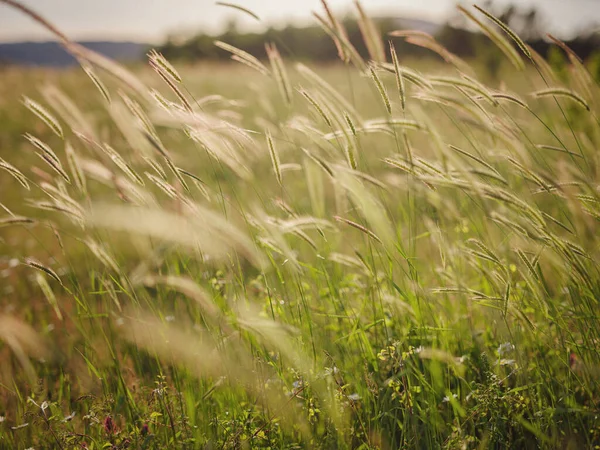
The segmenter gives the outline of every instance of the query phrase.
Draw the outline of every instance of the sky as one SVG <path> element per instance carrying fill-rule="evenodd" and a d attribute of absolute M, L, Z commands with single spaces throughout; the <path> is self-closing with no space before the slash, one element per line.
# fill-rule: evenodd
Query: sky
<path fill-rule="evenodd" d="M 261 19 L 261 25 L 244 14 L 216 4 L 216 0 L 21 0 L 23 4 L 29 6 L 56 25 L 72 39 L 83 40 L 131 40 L 143 42 L 159 43 L 169 34 L 189 34 L 202 31 L 212 33 L 220 31 L 228 20 L 235 17 L 241 27 L 255 28 L 267 25 L 283 25 L 292 21 L 305 23 L 311 20 L 311 11 L 322 11 L 320 0 L 228 0 L 255 12 Z M 512 0 L 522 8 L 535 6 L 543 16 L 543 29 L 565 38 L 594 24 L 596 29 L 600 29 L 600 0 Z M 441 23 L 455 8 L 457 0 L 362 0 L 362 5 L 370 14 L 427 19 Z M 11 9 L 0 1 L 0 42 L 31 40 L 50 40 L 51 36 L 35 23 L 21 13 Z M 353 0 L 328 0 L 333 10 L 343 12 L 351 9 Z M 494 0 L 497 5 L 507 5 L 511 0 Z"/>

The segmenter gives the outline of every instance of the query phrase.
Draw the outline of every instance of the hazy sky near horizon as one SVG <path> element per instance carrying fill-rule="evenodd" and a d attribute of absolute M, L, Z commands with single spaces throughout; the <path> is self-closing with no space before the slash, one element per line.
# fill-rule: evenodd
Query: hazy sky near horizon
<path fill-rule="evenodd" d="M 215 0 L 22 0 L 22 3 L 32 8 L 57 26 L 73 39 L 103 39 L 114 40 L 127 39 L 140 41 L 159 42 L 170 33 L 219 32 L 228 19 L 235 18 L 241 27 L 255 27 L 260 26 L 251 18 L 240 12 L 215 4 Z M 517 4 L 522 8 L 536 7 L 542 15 L 543 30 L 565 36 L 594 25 L 597 30 L 600 26 L 600 0 L 503 0 L 494 0 L 496 5 Z M 457 0 L 362 0 L 362 4 L 369 13 L 373 14 L 426 19 L 442 23 L 454 10 Z M 276 26 L 292 22 L 306 22 L 311 20 L 311 11 L 322 11 L 320 0 L 228 0 L 251 10 L 260 16 L 263 24 Z M 0 3 L 0 41 L 41 40 L 52 39 L 51 35 L 23 14 Z M 353 0 L 329 0 L 330 4 L 335 11 L 344 12 L 351 9 Z"/>

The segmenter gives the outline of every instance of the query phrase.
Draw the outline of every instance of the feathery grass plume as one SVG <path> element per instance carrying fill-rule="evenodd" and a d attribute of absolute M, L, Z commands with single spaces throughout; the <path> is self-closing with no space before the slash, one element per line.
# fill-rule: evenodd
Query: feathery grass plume
<path fill-rule="evenodd" d="M 193 109 L 189 101 L 186 96 L 177 85 L 177 82 L 173 80 L 170 74 L 169 74 L 160 67 L 158 66 L 153 66 L 154 71 L 155 71 L 179 99 L 184 109 L 188 112 L 192 113 Z"/>
<path fill-rule="evenodd" d="M 571 90 L 564 88 L 558 87 L 553 88 L 549 88 L 533 92 L 532 95 L 538 98 L 548 97 L 548 96 L 568 98 L 579 104 L 582 107 L 589 111 L 591 110 L 589 105 L 583 97 L 577 93 Z"/>
<path fill-rule="evenodd" d="M 389 115 L 392 115 L 392 110 L 391 103 L 388 96 L 387 92 L 384 86 L 376 72 L 374 67 L 370 65 L 369 69 L 371 76 L 374 81 L 377 88 L 382 98 L 385 108 Z"/>
<path fill-rule="evenodd" d="M 529 51 L 528 47 L 518 35 L 504 23 L 500 20 L 485 10 L 478 6 L 474 4 L 474 8 L 484 15 L 490 20 L 500 27 L 518 46 L 528 59 L 532 59 L 531 53 Z"/>
<path fill-rule="evenodd" d="M 392 41 L 389 41 L 389 47 L 391 56 L 396 80 L 396 84 L 401 102 L 402 110 L 405 110 L 406 102 L 406 91 L 404 83 L 404 78 L 401 71 L 396 50 L 394 45 Z"/>
<path fill-rule="evenodd" d="M 301 63 L 297 63 L 296 68 L 303 77 L 319 87 L 324 96 L 328 97 L 328 99 L 351 116 L 354 121 L 359 123 L 362 121 L 359 113 L 349 101 L 326 81 L 311 69 Z"/>
<path fill-rule="evenodd" d="M 362 130 L 366 131 L 372 128 L 383 127 L 387 126 L 390 127 L 396 127 L 408 130 L 412 130 L 421 131 L 427 130 L 427 127 L 423 124 L 415 120 L 393 117 L 385 119 L 372 119 L 364 122 L 364 126 Z"/>
<path fill-rule="evenodd" d="M 77 188 L 81 193 L 86 194 L 87 191 L 86 186 L 86 180 L 84 172 L 79 163 L 79 157 L 72 146 L 68 141 L 65 146 L 65 153 L 69 169 L 74 181 Z"/>
<path fill-rule="evenodd" d="M 463 60 L 448 50 L 438 42 L 437 42 L 435 38 L 428 33 L 417 30 L 398 30 L 387 33 L 391 36 L 396 37 L 403 37 L 407 43 L 424 48 L 428 49 L 442 57 L 444 61 L 455 66 L 459 71 L 467 73 L 473 73 L 472 68 Z"/>
<path fill-rule="evenodd" d="M 457 7 L 460 12 L 477 25 L 482 31 L 505 55 L 513 65 L 513 66 L 519 70 L 524 70 L 525 65 L 521 57 L 511 44 L 493 28 L 489 26 L 478 18 L 472 13 L 460 5 Z"/>
<path fill-rule="evenodd" d="M 539 276 L 535 267 L 537 265 L 537 261 L 536 260 L 533 264 L 522 250 L 517 248 L 516 251 L 517 254 L 521 260 L 526 266 L 529 271 L 530 275 L 534 277 L 535 279 L 539 279 Z"/>
<path fill-rule="evenodd" d="M 382 242 L 376 234 L 362 225 L 359 224 L 348 219 L 343 218 L 339 216 L 334 216 L 334 219 L 339 222 L 344 223 L 353 227 L 359 230 L 378 242 L 382 244 Z"/>
<path fill-rule="evenodd" d="M 357 135 L 357 131 L 355 126 L 350 116 L 345 112 L 344 115 L 345 122 L 347 123 L 352 134 L 355 138 Z"/>
<path fill-rule="evenodd" d="M 532 56 L 532 60 L 540 72 L 542 76 L 542 78 L 548 82 L 556 81 L 556 76 L 552 68 L 546 59 L 546 58 L 541 55 L 534 49 L 528 45 L 528 50 Z"/>
<path fill-rule="evenodd" d="M 326 229 L 333 229 L 333 225 L 327 220 L 309 216 L 295 216 L 294 218 L 287 220 L 276 220 L 275 222 L 276 224 L 282 232 L 287 233 L 292 232 L 296 230 L 315 229 L 319 230 Z"/>
<path fill-rule="evenodd" d="M 14 354 L 30 381 L 33 382 L 37 379 L 33 365 L 29 359 L 30 356 L 37 359 L 49 357 L 49 348 L 32 326 L 17 318 L 4 314 L 0 314 L 0 341 L 3 341 Z M 8 367 L 8 360 L 6 364 Z"/>
<path fill-rule="evenodd" d="M 236 4 L 225 2 L 218 1 L 214 4 L 234 9 L 243 12 L 248 15 L 260 22 L 261 19 L 255 13 L 248 9 Z"/>
<path fill-rule="evenodd" d="M 43 265 L 37 261 L 31 258 L 26 258 L 24 262 L 25 265 L 29 266 L 45 273 L 58 282 L 62 285 L 63 285 L 62 281 L 58 275 L 51 269 Z"/>
<path fill-rule="evenodd" d="M 583 156 L 577 153 L 570 151 L 567 149 L 561 147 L 551 146 L 553 145 L 537 144 L 536 148 L 544 150 L 548 150 L 565 153 L 570 155 L 574 157 L 583 158 Z"/>
<path fill-rule="evenodd" d="M 398 66 L 398 69 L 402 77 L 419 88 L 425 90 L 429 90 L 433 89 L 433 86 L 429 80 L 423 75 L 416 71 L 403 66 Z M 393 64 L 386 63 L 377 65 L 382 69 L 392 73 L 396 73 L 396 68 Z"/>
<path fill-rule="evenodd" d="M 329 25 L 332 29 L 336 29 L 341 35 L 347 36 L 346 30 L 343 27 L 341 23 L 337 20 L 335 16 L 332 12 L 326 0 L 321 0 L 321 3 L 324 9 L 328 19 Z M 340 60 L 346 63 L 350 61 L 349 55 L 344 47 L 338 38 L 335 33 L 330 35 L 337 49 Z M 328 23 L 326 21 L 315 14 L 318 20 L 324 23 Z"/>
<path fill-rule="evenodd" d="M 379 238 L 384 246 L 389 250 L 394 249 L 395 237 L 395 233 L 392 224 L 384 207 L 368 189 L 354 176 L 345 172 L 341 172 L 334 174 L 337 181 L 341 184 L 349 195 L 352 201 L 368 225 L 370 230 Z"/>
<path fill-rule="evenodd" d="M 28 133 L 27 132 L 24 136 L 29 142 L 37 148 L 57 165 L 62 165 L 58 157 L 54 151 L 46 144 L 37 138 Z"/>
<path fill-rule="evenodd" d="M 90 238 L 88 238 L 83 241 L 89 249 L 103 265 L 112 270 L 115 274 L 119 273 L 119 267 L 117 263 L 113 257 L 104 249 L 102 245 Z"/>
<path fill-rule="evenodd" d="M 224 42 L 220 41 L 215 41 L 215 46 L 232 54 L 231 58 L 256 70 L 264 75 L 269 76 L 271 75 L 270 71 L 264 66 L 262 62 L 255 57 L 248 53 L 238 48 Z"/>
<path fill-rule="evenodd" d="M 502 93 L 493 93 L 492 92 L 491 97 L 498 100 L 506 100 L 510 102 L 514 103 L 520 106 L 525 109 L 529 109 L 529 106 L 521 99 L 515 95 L 514 94 Z"/>
<path fill-rule="evenodd" d="M 154 126 L 152 122 L 145 112 L 140 104 L 121 91 L 119 93 L 121 98 L 131 113 L 138 119 L 139 123 L 144 132 L 148 134 L 148 139 L 161 155 L 165 156 L 167 152 L 162 144 Z"/>
<path fill-rule="evenodd" d="M 64 138 L 64 134 L 61 126 L 57 119 L 40 104 L 25 96 L 23 100 L 24 105 L 40 119 L 60 138 Z"/>
<path fill-rule="evenodd" d="M 188 171 L 185 170 L 180 168 L 176 168 L 181 177 L 182 176 L 184 175 L 192 179 L 197 187 L 208 201 L 211 201 L 211 199 L 207 189 L 206 188 L 206 183 L 201 179 L 197 176 Z"/>
<path fill-rule="evenodd" d="M 243 179 L 248 180 L 252 178 L 252 172 L 247 166 L 241 156 L 235 151 L 230 142 L 226 139 L 209 130 L 200 130 L 188 129 L 188 134 L 192 140 L 196 142 L 203 149 L 214 159 L 221 162 L 228 167 L 238 176 Z"/>
<path fill-rule="evenodd" d="M 335 41 L 337 40 L 344 53 L 342 60 L 346 63 L 349 61 L 358 69 L 363 70 L 366 68 L 366 63 L 349 39 L 341 24 L 336 19 L 336 24 L 340 25 L 331 24 L 317 13 L 313 13 L 313 15 L 317 20 L 322 29 Z"/>
<path fill-rule="evenodd" d="M 69 126 L 75 133 L 80 133 L 89 136 L 94 139 L 96 138 L 92 127 L 82 112 L 71 99 L 55 86 L 53 85 L 47 85 L 42 90 L 42 94 L 47 103 L 50 105 Z"/>
<path fill-rule="evenodd" d="M 492 105 L 497 106 L 499 102 L 495 99 L 494 99 L 488 90 L 481 84 L 469 77 L 463 75 L 463 78 L 440 76 L 430 77 L 429 81 L 435 85 L 450 86 L 464 88 L 470 90 L 479 94 L 489 101 Z"/>
<path fill-rule="evenodd" d="M 41 152 L 36 152 L 37 155 L 43 160 L 56 172 L 68 183 L 70 183 L 70 179 L 68 175 L 64 169 L 63 170 L 62 164 L 57 156 L 53 150 L 46 144 L 37 138 L 27 133 L 25 137 L 29 142 L 37 148 L 41 150 Z"/>
<path fill-rule="evenodd" d="M 37 223 L 34 219 L 22 216 L 17 216 L 11 215 L 11 216 L 0 218 L 0 228 L 3 227 L 15 225 L 25 225 Z"/>
<path fill-rule="evenodd" d="M 183 177 L 181 173 L 181 170 L 174 165 L 170 158 L 165 158 L 166 163 L 173 173 L 185 191 L 189 193 L 190 189 L 187 183 Z"/>
<path fill-rule="evenodd" d="M 280 166 L 280 162 L 278 153 L 275 148 L 272 135 L 270 131 L 266 129 L 265 134 L 268 148 L 273 168 L 277 180 L 280 186 L 283 186 L 282 180 L 282 176 Z"/>
<path fill-rule="evenodd" d="M 104 84 L 101 80 L 96 74 L 92 68 L 92 67 L 86 64 L 80 65 L 86 74 L 90 79 L 106 101 L 109 105 L 111 102 L 111 98 L 110 93 Z"/>
<path fill-rule="evenodd" d="M 271 65 L 271 71 L 276 81 L 281 94 L 288 105 L 291 105 L 292 101 L 292 90 L 287 72 L 284 63 L 278 50 L 274 43 L 267 43 L 265 46 L 266 52 Z"/>
<path fill-rule="evenodd" d="M 358 21 L 359 28 L 368 51 L 370 58 L 374 61 L 382 63 L 386 61 L 384 46 L 381 35 L 374 22 L 366 14 L 359 0 L 355 0 L 354 4 L 359 16 Z"/>
<path fill-rule="evenodd" d="M 209 293 L 202 288 L 193 280 L 187 277 L 171 275 L 164 276 L 154 275 L 147 275 L 142 281 L 145 286 L 150 287 L 154 287 L 159 285 L 163 285 L 180 293 L 191 299 L 198 304 L 203 312 L 209 318 L 217 323 L 222 322 L 223 315 L 221 311 L 212 299 Z M 225 330 L 227 328 L 223 322 L 221 325 Z"/>
<path fill-rule="evenodd" d="M 304 158 L 303 164 L 308 192 L 313 215 L 320 217 L 325 217 L 326 208 L 325 189 L 325 184 L 323 176 L 323 168 L 318 161 L 313 158 L 310 152 L 306 152 L 307 157 Z M 331 176 L 332 172 L 328 174 Z"/>
<path fill-rule="evenodd" d="M 12 165 L 1 158 L 0 159 L 0 168 L 6 171 L 18 181 L 22 186 L 28 190 L 30 190 L 29 184 L 25 175 Z"/>
<path fill-rule="evenodd" d="M 332 128 L 333 124 L 331 119 L 324 109 L 315 99 L 314 97 L 305 90 L 299 87 L 299 92 L 302 96 L 306 98 L 307 100 L 324 120 L 329 127 Z"/>
<path fill-rule="evenodd" d="M 139 123 L 135 114 L 130 111 L 123 101 L 115 98 L 112 103 L 107 109 L 114 123 L 129 145 L 137 154 L 146 156 L 154 154 L 156 149 L 148 139 L 147 134 Z"/>
<path fill-rule="evenodd" d="M 451 144 L 447 146 L 452 150 L 461 154 L 475 161 L 485 167 L 489 169 L 498 175 L 500 175 L 500 173 L 492 166 L 484 160 L 481 158 L 457 147 Z"/>
<path fill-rule="evenodd" d="M 218 214 L 194 203 L 196 214 L 184 216 L 156 208 L 109 205 L 99 205 L 91 209 L 86 218 L 89 224 L 97 227 L 118 230 L 142 236 L 150 237 L 195 251 L 199 249 L 204 253 L 215 259 L 224 258 L 230 254 L 230 250 L 235 250 L 256 266 L 261 267 L 264 263 L 264 259 L 255 247 L 252 241 L 236 227 Z"/>
<path fill-rule="evenodd" d="M 169 183 L 163 179 L 159 178 L 152 174 L 145 172 L 146 177 L 153 183 L 162 191 L 169 197 L 173 199 L 177 199 L 180 198 L 180 195 L 176 188 Z"/>
<path fill-rule="evenodd" d="M 108 144 L 101 145 L 103 151 L 107 154 L 117 167 L 123 171 L 131 180 L 138 184 L 142 186 L 144 185 L 144 181 L 135 171 L 129 164 L 127 164 L 120 154 Z"/>
<path fill-rule="evenodd" d="M 62 321 L 63 319 L 62 313 L 60 309 L 55 295 L 47 281 L 45 277 L 40 273 L 36 273 L 36 281 L 42 291 L 48 302 L 53 309 L 58 319 Z"/>
<path fill-rule="evenodd" d="M 348 144 L 344 144 L 346 145 L 343 145 L 344 153 L 345 158 L 350 168 L 355 170 L 357 169 L 357 165 L 356 158 L 354 151 L 353 146 Z"/>
<path fill-rule="evenodd" d="M 181 83 L 182 79 L 177 71 L 166 59 L 162 54 L 153 49 L 147 54 L 150 66 L 156 71 L 161 71 L 173 81 L 177 83 Z"/>
<path fill-rule="evenodd" d="M 551 41 L 562 49 L 568 56 L 572 64 L 574 70 L 572 72 L 579 84 L 589 98 L 593 98 L 593 94 L 597 89 L 597 84 L 582 60 L 566 43 L 555 37 L 551 34 L 547 34 L 547 36 Z"/>
<path fill-rule="evenodd" d="M 520 171 L 527 176 L 527 178 L 539 185 L 541 189 L 549 190 L 549 184 L 531 170 L 511 156 L 507 156 L 506 159 L 514 166 Z"/>

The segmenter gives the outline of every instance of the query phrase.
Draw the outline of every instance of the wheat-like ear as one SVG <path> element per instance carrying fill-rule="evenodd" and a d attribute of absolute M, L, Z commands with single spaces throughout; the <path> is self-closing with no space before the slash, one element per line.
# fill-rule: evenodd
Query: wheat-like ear
<path fill-rule="evenodd" d="M 37 148 L 42 151 L 35 153 L 43 160 L 56 172 L 67 182 L 70 183 L 70 179 L 68 175 L 64 169 L 61 162 L 53 150 L 46 144 L 37 138 L 27 133 L 25 136 L 28 141 Z"/>
<path fill-rule="evenodd" d="M 390 40 L 389 44 L 391 57 L 392 59 L 396 81 L 398 91 L 401 102 L 402 109 L 404 110 L 406 105 L 406 91 L 403 76 L 399 65 L 397 53 L 394 44 Z"/>
<path fill-rule="evenodd" d="M 256 70 L 266 76 L 270 76 L 270 71 L 264 66 L 262 62 L 252 55 L 238 48 L 224 42 L 220 41 L 216 41 L 214 45 L 232 54 L 232 59 L 244 64 Z"/>
<path fill-rule="evenodd" d="M 482 21 L 469 11 L 462 6 L 458 6 L 459 11 L 476 24 L 488 37 L 507 57 L 518 70 L 524 70 L 525 66 L 521 57 L 511 44 L 493 28 Z"/>
<path fill-rule="evenodd" d="M 359 0 L 355 0 L 354 4 L 358 13 L 358 25 L 369 54 L 370 58 L 374 61 L 382 63 L 386 61 L 386 57 L 383 42 L 380 33 L 375 24 L 366 14 Z"/>
<path fill-rule="evenodd" d="M 31 258 L 27 258 L 24 262 L 25 265 L 32 267 L 43 272 L 60 283 L 62 285 L 63 285 L 62 281 L 58 275 L 51 269 L 43 265 L 37 261 Z"/>
<path fill-rule="evenodd" d="M 47 281 L 45 277 L 42 274 L 38 273 L 36 275 L 36 281 L 40 287 L 49 304 L 50 304 L 59 320 L 63 320 L 62 313 L 60 309 L 55 295 Z"/>
<path fill-rule="evenodd" d="M 87 64 L 81 64 L 81 66 L 84 71 L 109 105 L 111 102 L 111 98 L 110 94 L 108 90 L 100 78 L 96 74 L 92 67 Z"/>
<path fill-rule="evenodd" d="M 292 101 L 292 90 L 288 75 L 283 61 L 279 52 L 275 44 L 273 43 L 265 45 L 267 55 L 271 64 L 272 72 L 274 76 L 281 94 L 288 105 L 291 105 Z"/>
<path fill-rule="evenodd" d="M 234 9 L 243 12 L 256 20 L 260 22 L 261 21 L 260 17 L 250 10 L 246 8 L 236 4 L 226 2 L 218 1 L 214 4 Z"/>
<path fill-rule="evenodd" d="M 372 65 L 369 69 L 372 78 L 380 94 L 387 112 L 391 115 L 392 113 L 392 109 L 390 99 L 384 86 Z"/>
<path fill-rule="evenodd" d="M 341 24 L 336 19 L 334 23 L 331 23 L 326 20 L 317 13 L 313 13 L 313 15 L 317 20 L 325 32 L 342 48 L 343 52 L 342 60 L 345 62 L 351 61 L 356 67 L 362 70 L 367 66 L 365 62 L 349 39 Z"/>
<path fill-rule="evenodd" d="M 61 138 L 63 138 L 64 134 L 61 126 L 57 119 L 49 112 L 42 106 L 38 103 L 25 96 L 23 101 L 25 106 L 46 124 L 55 134 Z"/>
<path fill-rule="evenodd" d="M 274 145 L 273 138 L 270 131 L 266 130 L 265 134 L 266 136 L 267 144 L 274 172 L 276 176 L 277 181 L 281 186 L 283 185 L 282 180 L 282 176 L 281 172 L 279 156 L 276 150 Z"/>
<path fill-rule="evenodd" d="M 22 186 L 28 190 L 30 190 L 30 187 L 26 177 L 24 174 L 12 165 L 1 158 L 0 159 L 0 168 L 6 171 L 18 181 Z"/>
<path fill-rule="evenodd" d="M 162 71 L 166 75 L 170 77 L 174 82 L 181 83 L 182 79 L 177 71 L 166 59 L 163 55 L 159 53 L 155 50 L 151 50 L 148 54 L 148 57 L 150 65 L 155 71 Z"/>
<path fill-rule="evenodd" d="M 504 23 L 500 20 L 482 8 L 474 4 L 474 8 L 476 9 L 501 28 L 518 46 L 525 55 L 531 60 L 532 56 L 527 46 L 517 34 Z"/>
<path fill-rule="evenodd" d="M 590 111 L 590 107 L 586 101 L 582 96 L 575 92 L 571 90 L 564 88 L 556 87 L 558 88 L 550 88 L 537 91 L 532 94 L 534 97 L 541 98 L 551 96 L 568 98 L 577 103 L 588 111 Z"/>

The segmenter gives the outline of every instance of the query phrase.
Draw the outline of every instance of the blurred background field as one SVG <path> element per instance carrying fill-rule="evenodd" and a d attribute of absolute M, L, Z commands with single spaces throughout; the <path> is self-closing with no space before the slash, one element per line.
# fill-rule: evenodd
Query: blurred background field
<path fill-rule="evenodd" d="M 594 7 L 582 0 L 578 14 L 565 13 L 562 26 L 534 9 L 491 3 L 482 5 L 498 19 L 471 7 L 434 22 L 420 19 L 393 19 L 364 2 L 371 19 L 355 4 L 330 15 L 326 5 L 316 4 L 319 17 L 259 26 L 244 6 L 220 5 L 222 27 L 198 34 L 192 28 L 154 43 L 92 43 L 88 47 L 120 60 L 120 67 L 70 44 L 78 60 L 55 44 L 0 43 L 0 370 L 0 448 L 593 448 L 600 445 L 598 221 L 600 217 L 598 166 L 600 57 Z M 68 29 L 86 21 L 56 4 L 56 22 Z M 552 23 L 562 39 L 544 34 Z"/>

